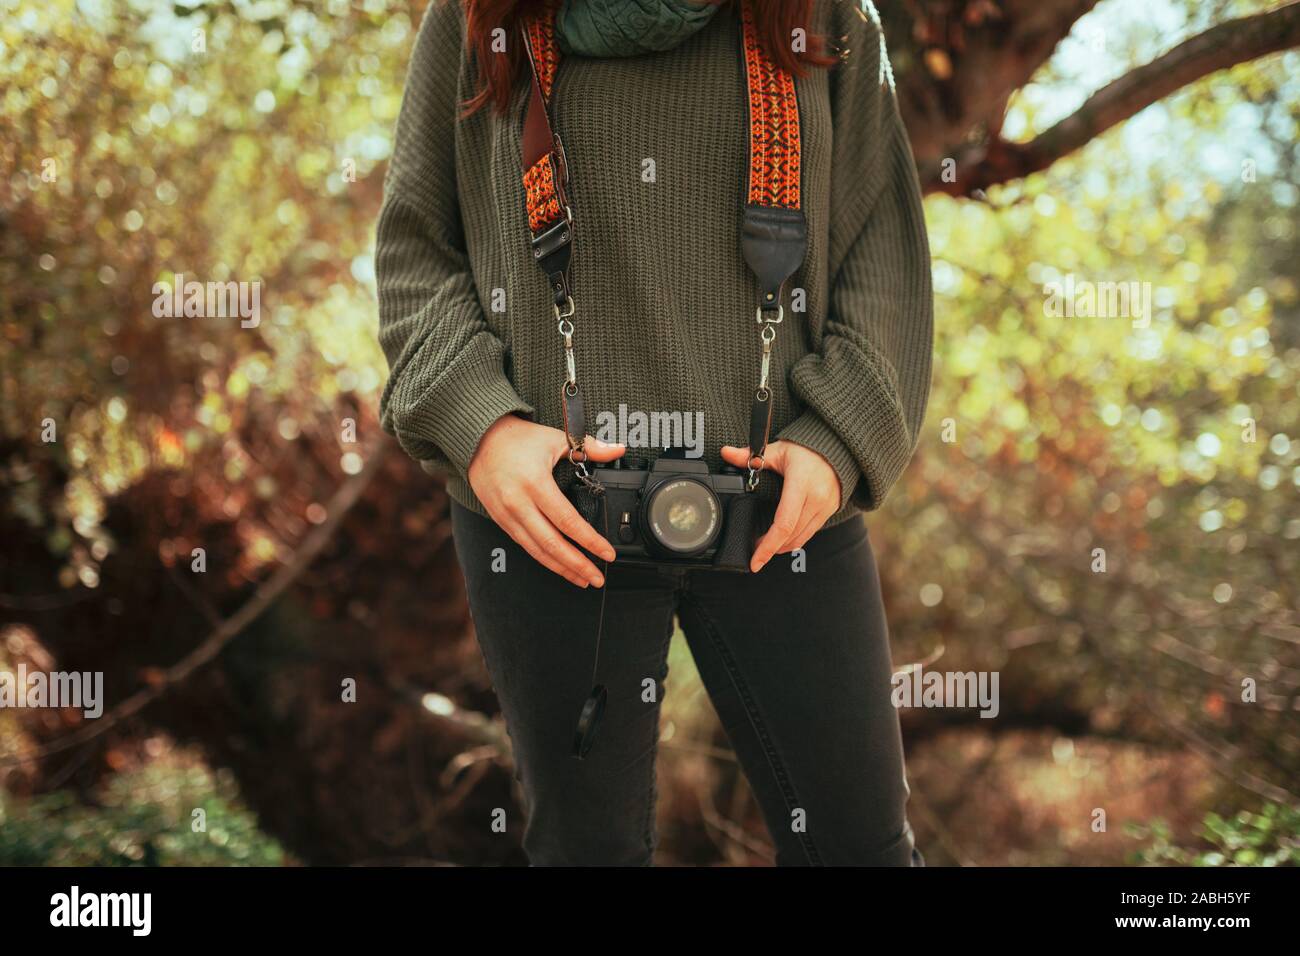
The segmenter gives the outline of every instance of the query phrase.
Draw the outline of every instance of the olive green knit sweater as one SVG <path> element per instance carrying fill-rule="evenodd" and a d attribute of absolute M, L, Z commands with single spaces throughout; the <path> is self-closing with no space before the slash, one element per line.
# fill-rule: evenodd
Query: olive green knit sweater
<path fill-rule="evenodd" d="M 567 148 L 576 231 L 571 277 L 576 305 L 574 349 L 592 434 L 601 415 L 668 413 L 703 423 L 704 460 L 721 466 L 720 445 L 746 445 L 750 402 L 758 375 L 757 287 L 741 256 L 739 230 L 747 167 L 748 129 L 737 14 L 726 8 L 676 48 L 648 55 L 605 59 L 563 56 L 555 82 L 555 125 Z M 515 413 L 561 428 L 560 386 L 566 372 L 545 278 L 531 257 L 519 153 L 526 83 L 518 83 L 508 114 L 499 117 L 489 106 L 460 122 L 457 109 L 477 89 L 460 0 L 433 0 L 418 33 L 405 90 L 377 233 L 379 337 L 391 370 L 381 401 L 382 424 L 428 470 L 447 472 L 449 493 L 466 507 L 485 514 L 464 476 L 482 435 L 501 415 Z M 812 448 L 831 462 L 842 482 L 842 505 L 828 525 L 879 506 L 913 452 L 928 400 L 932 346 L 932 298 L 929 254 L 916 175 L 875 23 L 859 12 L 857 0 L 817 0 L 812 32 L 845 39 L 846 61 L 797 79 L 802 135 L 802 203 L 809 229 L 808 258 L 787 283 L 787 312 L 774 343 L 772 436 Z M 780 477 L 765 473 L 758 493 L 771 500 L 779 494 Z M 553 471 L 562 488 L 572 481 L 572 468 L 563 462 Z M 653 447 L 628 453 L 653 459 Z"/>

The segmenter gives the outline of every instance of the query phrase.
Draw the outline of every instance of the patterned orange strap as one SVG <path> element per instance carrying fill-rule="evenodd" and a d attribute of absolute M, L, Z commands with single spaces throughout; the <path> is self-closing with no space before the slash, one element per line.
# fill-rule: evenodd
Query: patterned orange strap
<path fill-rule="evenodd" d="M 559 52 L 555 37 L 556 4 L 548 3 L 543 13 L 529 20 L 524 26 L 534 93 L 528 108 L 530 112 L 539 108 L 543 116 L 528 118 L 536 122 L 545 121 L 547 141 L 553 138 L 546 115 L 559 61 Z M 544 143 L 545 151 L 541 155 L 525 156 L 523 177 L 530 229 L 536 237 L 552 227 L 567 214 L 560 194 L 561 184 L 557 183 L 557 164 L 553 156 L 552 142 Z M 524 144 L 525 153 L 538 151 L 538 145 L 528 142 L 527 135 Z M 535 138 L 541 134 L 535 130 Z"/>
<path fill-rule="evenodd" d="M 751 4 L 745 2 L 742 6 L 742 35 L 748 96 L 750 134 L 748 202 L 756 205 L 794 209 L 800 209 L 800 118 L 793 77 L 770 59 L 760 45 Z"/>
<path fill-rule="evenodd" d="M 742 39 L 747 90 L 749 133 L 748 203 L 756 205 L 799 210 L 800 206 L 800 118 L 793 77 L 767 57 L 758 37 L 751 4 L 742 4 Z M 535 237 L 556 225 L 566 214 L 556 177 L 556 165 L 549 152 L 527 163 L 523 176 L 529 226 Z M 560 58 L 555 23 L 558 5 L 549 1 L 543 11 L 525 24 L 532 70 L 544 104 L 549 105 Z"/>

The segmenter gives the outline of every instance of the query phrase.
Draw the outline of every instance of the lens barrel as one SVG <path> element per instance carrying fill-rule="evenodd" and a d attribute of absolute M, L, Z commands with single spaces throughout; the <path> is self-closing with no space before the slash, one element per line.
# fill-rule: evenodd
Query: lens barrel
<path fill-rule="evenodd" d="M 713 545 L 721 531 L 722 519 L 722 507 L 716 493 L 705 483 L 690 477 L 672 477 L 654 486 L 644 500 L 642 526 L 658 548 L 672 555 L 687 557 L 699 554 Z"/>

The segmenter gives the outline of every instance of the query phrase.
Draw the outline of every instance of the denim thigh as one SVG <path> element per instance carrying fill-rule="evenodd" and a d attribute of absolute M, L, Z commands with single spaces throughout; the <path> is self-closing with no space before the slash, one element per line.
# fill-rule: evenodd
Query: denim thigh
<path fill-rule="evenodd" d="M 680 604 L 680 616 L 694 660 L 763 812 L 781 865 L 923 865 L 904 811 L 908 795 L 898 714 L 891 701 L 892 662 L 878 575 L 865 524 L 856 517 L 815 534 L 800 554 L 776 555 L 757 575 L 691 571 Z"/>
<path fill-rule="evenodd" d="M 594 747 L 583 761 L 572 756 L 575 727 L 592 685 L 597 625 L 601 613 L 602 589 L 579 588 L 538 563 L 490 519 L 452 503 L 453 535 L 466 582 L 474 628 L 512 740 L 516 774 L 522 785 L 527 816 L 522 843 L 532 865 L 649 865 L 654 849 L 655 753 L 674 608 L 674 580 L 651 568 L 608 567 L 599 678 L 609 696 Z"/>

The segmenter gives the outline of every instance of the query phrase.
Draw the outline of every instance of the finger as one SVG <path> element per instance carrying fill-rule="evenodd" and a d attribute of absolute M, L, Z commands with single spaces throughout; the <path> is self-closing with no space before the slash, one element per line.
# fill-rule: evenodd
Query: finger
<path fill-rule="evenodd" d="M 514 509 L 506 504 L 506 500 L 496 494 L 484 491 L 480 496 L 480 500 L 491 519 L 520 547 L 533 559 L 578 587 L 588 586 L 583 580 L 550 560 L 518 520 L 513 513 Z"/>
<path fill-rule="evenodd" d="M 782 544 L 789 540 L 798 526 L 806 495 L 796 489 L 786 486 L 783 491 L 771 526 L 758 543 L 751 561 L 751 570 L 756 572 L 762 568 Z"/>
<path fill-rule="evenodd" d="M 835 510 L 824 505 L 816 506 L 810 503 L 805 512 L 807 518 L 792 538 L 790 550 L 792 552 L 804 547 L 808 540 L 821 530 L 827 520 Z"/>
<path fill-rule="evenodd" d="M 505 504 L 499 499 L 483 501 L 490 516 L 502 530 L 534 559 L 548 569 L 564 578 L 576 586 L 585 588 L 590 585 L 585 579 L 566 568 L 550 557 L 516 515 L 517 509 Z"/>
<path fill-rule="evenodd" d="M 551 522 L 538 508 L 531 499 L 516 516 L 545 555 L 550 559 L 588 583 L 600 587 L 603 583 L 603 578 L 595 565 L 562 536 Z"/>
<path fill-rule="evenodd" d="M 587 460 L 599 462 L 607 462 L 619 458 L 625 453 L 626 449 L 624 445 L 607 443 L 588 435 L 584 440 L 583 449 Z M 557 442 L 556 460 L 565 458 L 569 452 L 569 446 L 563 432 L 559 432 L 559 438 Z"/>
<path fill-rule="evenodd" d="M 805 499 L 800 513 L 795 522 L 795 529 L 777 549 L 777 554 L 787 554 L 793 552 L 804 539 L 802 535 L 805 529 L 815 528 L 818 517 L 818 511 L 811 497 Z M 810 529 L 808 536 L 812 533 Z"/>
<path fill-rule="evenodd" d="M 787 463 L 786 452 L 786 443 L 779 440 L 768 443 L 764 453 L 764 467 L 784 476 Z"/>
<path fill-rule="evenodd" d="M 534 501 L 556 529 L 590 552 L 607 561 L 615 560 L 615 549 L 592 525 L 582 518 L 575 508 L 552 481 L 538 486 L 535 493 Z"/>
<path fill-rule="evenodd" d="M 764 468 L 773 471 L 778 474 L 783 474 L 785 467 L 785 450 L 782 442 L 776 441 L 768 444 L 764 456 Z M 723 460 L 735 467 L 747 468 L 750 460 L 750 448 L 725 445 L 720 449 Z"/>
<path fill-rule="evenodd" d="M 511 518 L 498 521 L 499 526 L 537 562 L 581 589 L 590 586 L 588 582 L 549 556 L 541 546 L 521 523 Z"/>
<path fill-rule="evenodd" d="M 584 449 L 590 461 L 605 462 L 614 460 L 625 454 L 626 448 L 623 444 L 610 444 L 590 436 L 587 436 L 584 442 Z"/>
<path fill-rule="evenodd" d="M 724 445 L 720 450 L 723 460 L 734 467 L 743 468 L 747 467 L 749 456 L 749 452 L 748 448 L 739 448 L 734 446 Z"/>
<path fill-rule="evenodd" d="M 789 539 L 790 551 L 796 551 L 806 545 L 808 540 L 819 532 L 826 520 L 821 511 L 812 507 L 807 507 L 803 512 L 803 522 Z"/>

